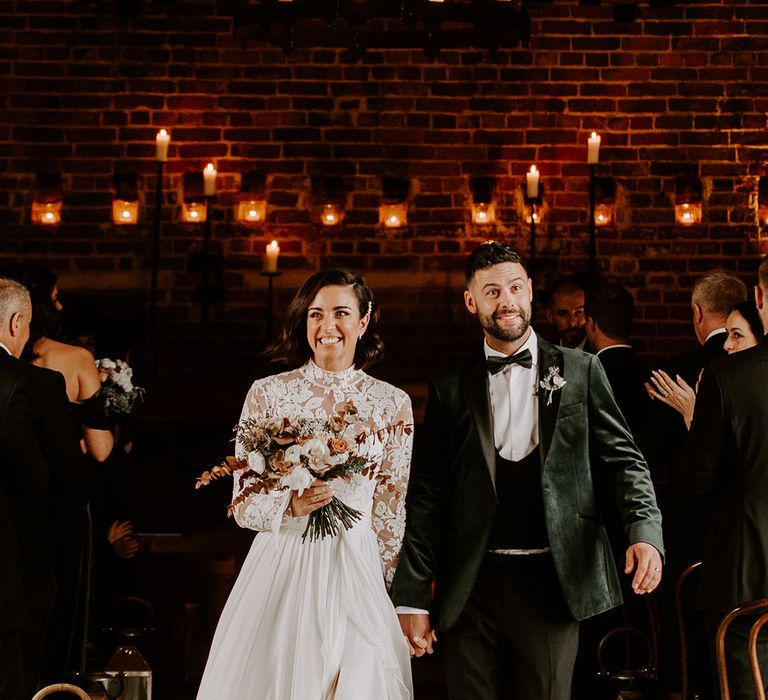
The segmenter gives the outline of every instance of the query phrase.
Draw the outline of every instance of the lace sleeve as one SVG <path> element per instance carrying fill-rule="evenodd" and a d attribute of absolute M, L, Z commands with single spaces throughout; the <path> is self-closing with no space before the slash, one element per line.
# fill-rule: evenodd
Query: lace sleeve
<path fill-rule="evenodd" d="M 240 527 L 260 531 L 271 530 L 276 517 L 287 508 L 284 491 L 269 493 L 253 494 L 237 505 L 233 510 L 234 519 Z M 268 411 L 263 399 L 263 394 L 260 388 L 260 383 L 256 382 L 251 388 L 246 398 L 241 415 L 240 421 L 246 418 L 262 418 L 266 419 Z M 246 479 L 241 486 L 240 481 L 240 476 L 236 471 L 233 481 L 233 499 L 239 495 L 242 489 L 249 485 L 250 480 Z M 244 457 L 244 447 L 236 441 L 235 454 L 239 457 Z"/>
<path fill-rule="evenodd" d="M 381 467 L 376 479 L 377 483 L 374 495 L 372 516 L 373 528 L 376 533 L 387 587 L 391 584 L 397 564 L 405 528 L 405 500 L 408 483 L 412 446 L 412 432 L 399 429 L 387 435 Z M 402 422 L 410 427 L 414 423 L 410 399 L 407 394 L 403 394 L 397 413 L 392 422 L 394 424 Z"/>

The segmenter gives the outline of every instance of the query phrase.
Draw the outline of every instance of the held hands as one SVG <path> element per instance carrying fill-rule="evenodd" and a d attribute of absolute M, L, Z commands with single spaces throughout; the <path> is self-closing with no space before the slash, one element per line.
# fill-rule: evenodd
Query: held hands
<path fill-rule="evenodd" d="M 660 554 L 656 548 L 646 542 L 639 542 L 627 548 L 626 557 L 625 574 L 635 573 L 632 583 L 633 591 L 639 595 L 650 593 L 657 587 L 661 580 L 662 563 Z"/>
<path fill-rule="evenodd" d="M 644 384 L 650 398 L 664 403 L 681 413 L 688 428 L 690 428 L 696 400 L 696 393 L 678 374 L 674 381 L 664 370 L 653 370 L 651 374 L 651 381 Z"/>
<path fill-rule="evenodd" d="M 437 637 L 435 631 L 431 629 L 428 615 L 424 614 L 398 614 L 400 625 L 408 644 L 411 656 L 421 657 L 426 653 L 433 654 L 433 644 L 437 642 Z"/>
<path fill-rule="evenodd" d="M 316 479 L 300 496 L 297 491 L 292 492 L 290 503 L 291 514 L 295 517 L 299 517 L 307 515 L 331 502 L 333 494 L 331 487 L 324 483 Z"/>

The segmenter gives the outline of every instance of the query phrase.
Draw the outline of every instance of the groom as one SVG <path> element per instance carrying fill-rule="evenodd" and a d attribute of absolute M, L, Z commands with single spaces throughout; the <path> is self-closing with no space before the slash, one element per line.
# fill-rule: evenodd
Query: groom
<path fill-rule="evenodd" d="M 439 636 L 449 698 L 492 700 L 509 695 L 524 700 L 569 700 L 579 621 L 621 604 L 620 586 L 601 512 L 611 505 L 620 512 L 627 544 L 625 574 L 632 574 L 632 588 L 637 594 L 651 593 L 661 580 L 662 524 L 648 470 L 615 403 L 599 361 L 591 355 L 550 345 L 530 328 L 532 285 L 519 254 L 505 243 L 487 242 L 475 249 L 466 262 L 465 305 L 480 321 L 485 337 L 483 352 L 431 385 L 408 505 L 406 535 L 391 593 L 405 634 L 416 656 L 429 652 Z"/>

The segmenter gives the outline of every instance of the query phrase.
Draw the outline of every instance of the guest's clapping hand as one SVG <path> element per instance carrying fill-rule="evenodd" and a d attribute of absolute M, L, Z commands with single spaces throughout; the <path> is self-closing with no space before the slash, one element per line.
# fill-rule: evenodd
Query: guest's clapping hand
<path fill-rule="evenodd" d="M 660 582 L 662 575 L 662 566 L 661 555 L 655 547 L 645 542 L 638 542 L 628 548 L 626 554 L 625 574 L 630 574 L 634 571 L 632 586 L 634 592 L 640 595 L 653 592 Z"/>
<path fill-rule="evenodd" d="M 426 653 L 433 654 L 433 644 L 438 640 L 435 631 L 431 629 L 428 614 L 398 614 L 399 621 L 404 635 L 408 643 L 410 654 L 412 656 L 421 657 Z"/>
<path fill-rule="evenodd" d="M 133 524 L 129 521 L 114 521 L 107 532 L 107 538 L 117 556 L 125 559 L 132 558 L 139 550 L 139 542 L 131 536 L 133 531 Z"/>
<path fill-rule="evenodd" d="M 296 490 L 292 494 L 290 504 L 292 514 L 296 517 L 307 515 L 331 502 L 333 495 L 332 488 L 325 483 L 316 479 L 300 496 Z"/>
<path fill-rule="evenodd" d="M 696 392 L 678 374 L 675 381 L 664 370 L 653 370 L 651 374 L 651 381 L 644 384 L 651 399 L 662 401 L 679 412 L 683 417 L 688 428 L 690 428 L 695 406 Z"/>

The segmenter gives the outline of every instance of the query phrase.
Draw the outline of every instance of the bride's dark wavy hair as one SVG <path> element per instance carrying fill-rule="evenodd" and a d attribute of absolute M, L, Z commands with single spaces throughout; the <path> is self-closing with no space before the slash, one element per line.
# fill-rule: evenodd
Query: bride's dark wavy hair
<path fill-rule="evenodd" d="M 308 309 L 320 290 L 329 286 L 351 287 L 357 301 L 361 318 L 370 312 L 370 318 L 365 334 L 357 341 L 354 358 L 354 367 L 363 371 L 383 358 L 384 345 L 377 331 L 379 312 L 372 292 L 365 280 L 361 277 L 343 269 L 333 269 L 315 273 L 305 281 L 294 297 L 287 309 L 285 320 L 279 338 L 264 351 L 265 355 L 275 362 L 293 366 L 305 363 L 313 354 L 307 339 L 307 327 Z"/>

